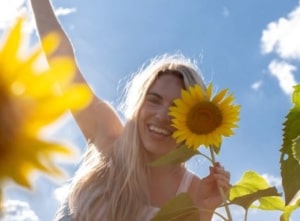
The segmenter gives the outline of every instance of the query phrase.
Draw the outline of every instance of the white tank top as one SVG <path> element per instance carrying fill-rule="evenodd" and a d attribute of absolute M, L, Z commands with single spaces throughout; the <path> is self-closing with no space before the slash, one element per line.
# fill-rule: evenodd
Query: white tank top
<path fill-rule="evenodd" d="M 177 190 L 176 195 L 180 194 L 181 193 L 187 192 L 191 184 L 194 174 L 186 170 L 185 174 L 184 174 L 180 183 Z M 67 202 L 67 199 L 60 208 L 56 214 L 55 221 L 72 221 L 72 217 L 69 210 Z M 155 207 L 145 207 L 142 217 L 142 220 L 140 221 L 147 221 L 151 220 L 154 216 L 160 209 L 161 208 Z M 104 213 L 105 207 L 105 205 L 102 205 L 104 206 L 99 209 Z"/>

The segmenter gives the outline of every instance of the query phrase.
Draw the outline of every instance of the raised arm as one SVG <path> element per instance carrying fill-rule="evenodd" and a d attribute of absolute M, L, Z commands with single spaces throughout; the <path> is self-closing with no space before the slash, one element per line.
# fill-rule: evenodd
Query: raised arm
<path fill-rule="evenodd" d="M 123 127 L 121 121 L 112 107 L 94 94 L 93 100 L 87 108 L 73 115 L 77 123 L 87 140 L 94 143 L 98 148 L 103 149 L 110 145 L 119 135 L 122 131 Z M 71 42 L 59 22 L 55 14 L 52 6 L 50 0 L 31 0 L 31 5 L 35 19 L 40 39 L 51 32 L 59 33 L 61 37 L 61 41 L 58 49 L 50 56 L 68 56 L 74 59 L 76 64 L 76 60 Z M 83 83 L 87 84 L 77 64 L 76 70 L 76 77 L 74 78 L 74 82 Z M 48 60 L 51 57 L 47 57 Z"/>

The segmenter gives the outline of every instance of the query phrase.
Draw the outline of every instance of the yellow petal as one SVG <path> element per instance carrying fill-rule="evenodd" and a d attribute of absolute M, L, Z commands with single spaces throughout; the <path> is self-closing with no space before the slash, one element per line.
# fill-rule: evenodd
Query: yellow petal
<path fill-rule="evenodd" d="M 224 89 L 218 93 L 213 99 L 212 102 L 215 103 L 219 103 L 225 96 L 228 91 L 228 89 Z"/>
<path fill-rule="evenodd" d="M 206 96 L 209 101 L 212 95 L 212 92 L 213 88 L 212 83 L 210 83 L 207 88 L 206 92 Z"/>

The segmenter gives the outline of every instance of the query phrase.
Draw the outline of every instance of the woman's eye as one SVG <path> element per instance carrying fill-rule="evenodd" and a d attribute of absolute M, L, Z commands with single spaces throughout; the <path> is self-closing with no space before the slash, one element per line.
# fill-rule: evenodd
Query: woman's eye
<path fill-rule="evenodd" d="M 146 101 L 152 104 L 160 104 L 161 103 L 161 99 L 159 97 L 150 95 L 148 97 L 147 95 Z"/>
<path fill-rule="evenodd" d="M 149 102 L 154 104 L 158 104 L 161 102 L 159 100 L 154 98 L 152 98 L 148 99 Z"/>

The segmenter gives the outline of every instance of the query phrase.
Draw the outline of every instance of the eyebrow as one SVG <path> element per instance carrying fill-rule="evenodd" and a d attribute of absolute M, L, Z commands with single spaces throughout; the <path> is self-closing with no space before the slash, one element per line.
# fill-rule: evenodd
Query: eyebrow
<path fill-rule="evenodd" d="M 149 92 L 145 95 L 148 96 L 153 96 L 161 100 L 163 99 L 163 97 L 157 93 L 155 92 Z M 173 102 L 177 99 L 172 100 L 172 101 L 171 105 L 175 105 L 175 102 Z"/>

